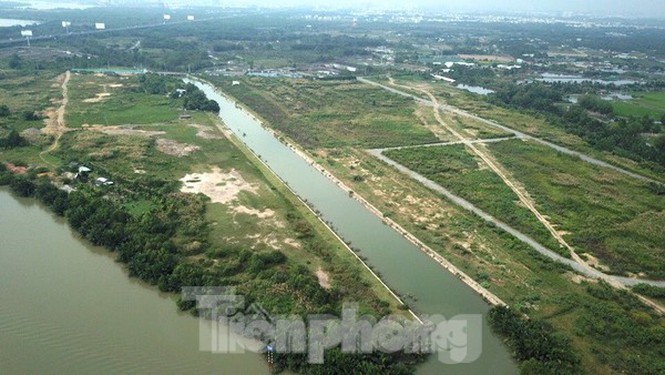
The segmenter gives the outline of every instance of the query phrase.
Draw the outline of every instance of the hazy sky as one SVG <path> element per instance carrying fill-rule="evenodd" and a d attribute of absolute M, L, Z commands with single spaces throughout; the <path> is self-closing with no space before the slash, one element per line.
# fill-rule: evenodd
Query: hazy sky
<path fill-rule="evenodd" d="M 665 17 L 665 0 L 313 0 L 227 0 L 223 1 L 203 0 L 206 4 L 221 3 L 228 5 L 260 5 L 275 6 L 279 4 L 291 6 L 303 5 L 308 6 L 334 6 L 338 7 L 345 6 L 377 8 L 408 7 L 426 7 L 432 9 L 470 11 L 500 11 L 513 12 L 517 11 L 536 12 L 551 12 L 562 13 L 566 12 L 607 15 L 642 16 Z"/>

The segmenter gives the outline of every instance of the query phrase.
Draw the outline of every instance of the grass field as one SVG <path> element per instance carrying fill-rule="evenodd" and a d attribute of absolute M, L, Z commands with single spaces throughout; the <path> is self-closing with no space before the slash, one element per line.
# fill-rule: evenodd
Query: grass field
<path fill-rule="evenodd" d="M 546 119 L 533 115 L 492 105 L 481 98 L 441 82 L 432 82 L 415 75 L 394 75 L 393 77 L 398 84 L 405 85 L 417 85 L 427 87 L 442 103 L 446 103 L 487 119 L 492 120 L 520 131 L 583 153 L 653 179 L 665 182 L 665 178 L 662 174 L 655 171 L 647 164 L 642 164 L 630 159 L 607 152 L 599 151 L 593 148 L 577 136 L 567 133 L 562 129 L 551 125 Z M 371 79 L 389 86 L 389 80 L 384 76 L 378 76 Z M 424 98 L 424 94 L 414 90 L 406 90 L 400 89 Z"/>
<path fill-rule="evenodd" d="M 0 117 L 0 129 L 14 129 L 20 132 L 29 128 L 41 129 L 44 125 L 44 121 L 40 119 L 34 120 L 26 120 L 23 115 L 25 112 L 36 113 L 43 116 L 46 109 L 55 105 L 54 102 L 61 99 L 61 91 L 56 79 L 56 74 L 41 72 L 30 76 L 20 76 L 9 74 L 9 76 L 0 80 L 0 98 L 2 98 L 1 104 L 7 105 L 11 113 L 9 117 Z"/>
<path fill-rule="evenodd" d="M 597 257 L 614 272 L 622 274 L 628 272 L 635 274 L 643 272 L 652 278 L 665 278 L 665 226 L 665 200 L 662 195 L 658 195 L 644 183 L 609 170 L 594 167 L 575 158 L 562 155 L 541 145 L 518 141 L 509 141 L 488 145 L 492 152 L 535 198 L 541 208 L 563 230 L 570 233 L 568 237 L 578 250 L 587 252 Z"/>
<path fill-rule="evenodd" d="M 181 109 L 171 100 L 165 96 L 149 95 L 134 92 L 130 89 L 136 85 L 136 77 L 126 77 L 122 78 L 88 74 L 73 74 L 70 83 L 74 89 L 70 91 L 70 100 L 66 120 L 69 127 L 75 128 L 80 127 L 84 124 L 99 125 L 148 124 L 171 121 L 176 119 Z"/>
<path fill-rule="evenodd" d="M 411 100 L 390 94 L 380 89 L 354 81 L 325 81 L 248 78 L 243 78 L 239 86 L 232 86 L 229 80 L 222 80 L 218 82 L 224 90 L 256 112 L 273 126 L 307 148 L 353 146 L 367 148 L 387 147 L 408 144 L 429 143 L 439 141 L 414 115 L 416 104 Z"/>
<path fill-rule="evenodd" d="M 545 146 L 517 140 L 488 144 L 492 153 L 525 188 L 535 200 L 540 211 L 549 217 L 559 230 L 564 231 L 569 242 L 581 253 L 586 253 L 599 259 L 601 266 L 609 267 L 610 272 L 621 274 L 644 274 L 651 278 L 665 278 L 665 237 L 660 229 L 665 225 L 665 201 L 644 183 L 611 171 L 584 163 L 573 157 L 560 154 Z M 503 183 L 499 177 L 481 164 L 461 145 L 441 147 L 409 149 L 389 151 L 386 155 L 447 188 L 505 222 L 524 232 L 553 250 L 563 251 L 551 237 L 550 233 L 536 220 L 532 213 L 518 203 L 517 196 Z"/>
<path fill-rule="evenodd" d="M 661 92 L 640 92 L 636 93 L 632 93 L 634 99 L 626 101 L 619 101 L 613 102 L 615 113 L 621 116 L 643 116 L 645 115 L 659 119 L 665 114 L 665 93 Z"/>
<path fill-rule="evenodd" d="M 633 373 L 657 373 L 662 370 L 662 353 L 649 342 L 639 338 L 644 336 L 662 343 L 658 335 L 665 332 L 665 320 L 646 308 L 634 299 L 575 275 L 570 271 L 545 259 L 526 245 L 470 213 L 457 207 L 440 196 L 362 151 L 345 148 L 318 159 L 355 192 L 367 199 L 376 207 L 438 252 L 516 309 L 534 318 L 544 319 L 572 341 L 581 358 L 585 371 L 590 374 Z"/>
<path fill-rule="evenodd" d="M 380 315 L 392 313 L 406 314 L 387 290 L 370 275 L 356 259 L 296 197 L 239 142 L 227 139 L 219 129 L 220 119 L 211 113 L 191 112 L 192 118 L 184 120 L 177 119 L 178 102 L 162 96 L 131 92 L 132 78 L 74 74 L 69 85 L 70 103 L 67 107 L 69 126 L 74 128 L 62 136 L 59 147 L 48 158 L 57 166 L 49 167 L 57 176 L 74 160 L 92 168 L 91 180 L 103 176 L 115 182 L 112 187 L 104 187 L 114 199 L 119 199 L 131 214 L 138 217 L 163 204 L 164 196 L 145 197 L 127 186 L 178 186 L 184 174 L 211 172 L 216 166 L 222 174 L 235 173 L 252 189 L 242 189 L 227 203 L 207 202 L 204 220 L 209 221 L 209 238 L 201 239 L 207 250 L 201 253 L 196 242 L 184 244 L 192 256 L 186 261 L 214 269 L 222 267 L 229 272 L 229 281 L 248 289 L 248 294 L 282 308 L 278 313 L 307 308 L 315 312 L 320 306 L 311 305 L 311 300 L 300 291 L 275 290 L 275 285 L 263 289 L 256 286 L 267 281 L 247 279 L 241 271 L 246 265 L 224 264 L 247 254 L 268 254 L 278 250 L 286 256 L 284 273 L 301 269 L 301 277 L 317 279 L 316 273 L 327 276 L 330 290 L 337 297 L 360 302 L 361 312 Z M 45 146 L 34 145 L 1 151 L 0 161 L 13 161 L 22 165 L 45 166 L 38 156 Z M 167 153 L 174 150 L 160 148 L 159 140 L 172 141 L 176 151 L 186 146 L 196 146 L 189 154 L 177 156 Z M 76 127 L 87 122 L 93 123 L 105 114 L 109 127 Z M 83 102 L 101 92 L 110 92 L 110 96 L 98 102 Z"/>
<path fill-rule="evenodd" d="M 385 155 L 405 166 L 436 182 L 460 196 L 475 204 L 495 217 L 528 235 L 550 249 L 558 252 L 565 256 L 569 256 L 567 250 L 562 249 L 547 230 L 528 209 L 520 204 L 517 196 L 508 186 L 504 184 L 500 177 L 488 168 L 481 159 L 475 157 L 462 145 L 452 145 L 452 146 L 417 148 L 387 151 Z"/>

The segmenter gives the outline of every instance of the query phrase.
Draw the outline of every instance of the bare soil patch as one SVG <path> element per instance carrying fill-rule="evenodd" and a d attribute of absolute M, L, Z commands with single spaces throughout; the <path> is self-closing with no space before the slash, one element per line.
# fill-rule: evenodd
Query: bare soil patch
<path fill-rule="evenodd" d="M 146 130 L 134 129 L 130 127 L 122 126 L 114 126 L 94 125 L 89 126 L 83 126 L 89 130 L 98 131 L 110 135 L 120 135 L 137 136 L 148 137 L 162 135 L 167 133 L 164 131 L 150 131 Z"/>
<path fill-rule="evenodd" d="M 85 103 L 96 103 L 101 102 L 107 99 L 111 96 L 111 93 L 105 92 L 103 93 L 99 93 L 94 96 L 96 97 L 85 99 L 82 101 Z"/>
<path fill-rule="evenodd" d="M 329 274 L 324 271 L 320 266 L 315 273 L 318 279 L 320 286 L 326 289 L 330 289 L 331 287 L 330 278 Z"/>
<path fill-rule="evenodd" d="M 186 156 L 200 149 L 198 146 L 179 142 L 172 140 L 160 138 L 156 140 L 157 149 L 166 154 L 173 156 L 181 157 Z"/>
<path fill-rule="evenodd" d="M 273 210 L 269 209 L 262 211 L 244 206 L 240 205 L 240 206 L 235 207 L 234 206 L 233 211 L 237 213 L 241 213 L 256 216 L 262 219 L 274 217 L 275 213 Z"/>
<path fill-rule="evenodd" d="M 201 193 L 209 197 L 212 202 L 226 204 L 235 200 L 240 192 L 245 191 L 257 194 L 258 187 L 249 183 L 234 168 L 229 172 L 223 172 L 219 167 L 214 167 L 211 172 L 187 174 L 179 180 L 183 183 L 181 192 L 197 194 L 195 193 Z"/>
<path fill-rule="evenodd" d="M 6 162 L 5 165 L 9 171 L 15 174 L 23 174 L 27 173 L 28 169 L 27 167 L 22 166 L 18 166 L 12 163 Z"/>

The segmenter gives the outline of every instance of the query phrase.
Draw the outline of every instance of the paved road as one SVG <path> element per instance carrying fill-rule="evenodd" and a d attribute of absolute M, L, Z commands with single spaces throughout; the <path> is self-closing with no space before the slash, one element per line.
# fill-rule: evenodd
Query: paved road
<path fill-rule="evenodd" d="M 552 148 L 561 153 L 577 157 L 586 162 L 595 165 L 610 169 L 628 176 L 647 182 L 657 183 L 662 185 L 663 183 L 650 178 L 627 170 L 597 159 L 585 154 L 530 135 L 492 121 L 483 118 L 458 108 L 443 104 L 438 107 L 443 110 L 474 119 L 507 132 L 512 132 L 519 138 L 532 140 Z M 384 85 L 358 76 L 358 81 L 376 86 L 399 95 L 411 98 L 421 103 L 432 106 L 435 104 L 431 101 L 386 85 Z"/>
<path fill-rule="evenodd" d="M 562 256 L 548 249 L 530 237 L 515 229 L 482 210 L 470 202 L 454 194 L 442 186 L 427 178 L 413 171 L 382 154 L 379 150 L 368 150 L 368 152 L 384 162 L 421 183 L 430 189 L 443 195 L 454 203 L 502 229 L 521 241 L 525 243 L 540 253 L 553 260 L 569 266 L 574 270 L 579 273 L 589 277 L 602 279 L 616 282 L 625 286 L 633 286 L 637 284 L 643 283 L 665 288 L 665 281 L 658 281 L 638 279 L 608 275 L 597 270 L 585 267 L 571 259 Z"/>

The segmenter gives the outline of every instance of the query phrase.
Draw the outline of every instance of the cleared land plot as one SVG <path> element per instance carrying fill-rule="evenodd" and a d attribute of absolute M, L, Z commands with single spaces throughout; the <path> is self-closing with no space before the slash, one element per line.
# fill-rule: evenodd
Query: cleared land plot
<path fill-rule="evenodd" d="M 609 170 L 597 168 L 573 158 L 559 154 L 543 146 L 527 142 L 509 141 L 501 143 L 488 145 L 491 151 L 534 197 L 537 203 L 563 231 L 570 232 L 567 236 L 579 251 L 585 251 L 598 258 L 615 273 L 645 273 L 651 278 L 665 279 L 665 198 L 643 183 Z"/>
<path fill-rule="evenodd" d="M 408 75 L 406 76 L 394 76 L 395 83 L 402 85 L 416 85 L 421 86 L 434 94 L 443 103 L 448 104 L 484 118 L 551 142 L 570 148 L 636 173 L 644 175 L 656 180 L 663 181 L 663 175 L 649 168 L 649 165 L 643 165 L 633 160 L 607 152 L 599 151 L 593 148 L 577 136 L 567 133 L 562 129 L 554 126 L 544 119 L 530 114 L 508 109 L 493 105 L 483 99 L 444 83 L 438 82 L 433 83 L 418 76 Z M 374 77 L 373 80 L 390 87 L 390 81 L 384 77 Z M 399 90 L 427 99 L 422 93 L 415 90 L 409 90 L 398 88 Z"/>
<path fill-rule="evenodd" d="M 153 122 L 151 113 L 138 111 L 127 103 L 129 113 L 123 113 L 120 105 L 115 119 L 131 116 L 131 125 L 113 124 L 80 128 L 63 135 L 59 149 L 53 155 L 58 164 L 65 167 L 74 160 L 92 168 L 91 181 L 98 177 L 107 177 L 115 183 L 111 187 L 102 187 L 112 199 L 120 200 L 135 218 L 153 214 L 172 193 L 165 192 L 180 189 L 181 179 L 196 185 L 195 181 L 211 175 L 219 177 L 197 195 L 195 189 L 185 190 L 184 197 L 192 203 L 182 209 L 188 212 L 188 226 L 181 228 L 182 235 L 175 239 L 186 251 L 184 264 L 203 269 L 210 275 L 223 275 L 213 281 L 217 285 L 237 285 L 247 294 L 273 308 L 275 312 L 316 311 L 330 308 L 325 304 L 337 302 L 316 300 L 325 294 L 312 288 L 312 283 L 342 298 L 361 302 L 362 313 L 385 314 L 392 312 L 407 313 L 398 309 L 398 303 L 328 231 L 305 207 L 240 145 L 226 138 L 219 128 L 220 120 L 212 113 L 190 112 L 192 118 Z M 83 103 L 102 81 L 111 91 L 110 101 L 115 96 L 120 102 L 137 101 L 143 105 L 164 100 L 166 108 L 177 108 L 177 100 L 155 95 L 125 91 L 127 79 L 87 75 L 85 79 L 74 81 L 69 92 L 76 91 L 79 85 L 96 87 L 77 97 L 81 105 L 105 105 L 109 102 Z M 160 140 L 166 140 L 174 148 L 180 147 L 192 151 L 185 154 L 159 148 Z M 207 235 L 193 240 L 186 234 L 201 226 L 207 227 Z M 36 150 L 25 148 L 10 151 L 16 159 Z M 162 186 L 165 195 L 143 194 L 142 190 L 153 191 Z M 79 116 L 77 107 L 72 107 L 70 116 Z M 293 282 L 298 277 L 301 288 L 295 288 Z M 198 213 L 198 207 L 204 207 L 202 217 Z M 283 261 L 277 251 L 285 255 Z M 75 187 L 83 182 L 73 182 Z"/>
<path fill-rule="evenodd" d="M 428 178 L 471 202 L 500 220 L 523 232 L 549 248 L 560 253 L 565 256 L 569 256 L 568 251 L 561 248 L 544 226 L 533 215 L 528 209 L 520 204 L 517 196 L 508 186 L 504 184 L 500 177 L 488 168 L 482 160 L 470 154 L 464 145 L 452 145 L 437 147 L 426 147 L 386 151 L 385 155 L 416 172 Z"/>
<path fill-rule="evenodd" d="M 96 125 L 148 124 L 171 121 L 178 117 L 180 109 L 174 102 L 165 96 L 159 95 L 148 95 L 131 90 L 136 84 L 136 77 L 125 77 L 121 78 L 89 74 L 72 74 L 69 93 L 70 99 L 67 110 L 66 121 L 69 127 L 74 128 L 80 127 L 85 124 Z"/>
<path fill-rule="evenodd" d="M 507 302 L 514 308 L 533 317 L 547 320 L 570 339 L 580 355 L 585 368 L 591 374 L 602 374 L 626 372 L 657 373 L 662 354 L 647 338 L 660 342 L 665 321 L 632 297 L 597 284 L 545 259 L 525 244 L 452 203 L 362 151 L 350 149 L 342 149 L 335 152 L 317 151 L 317 159 L 357 193 L 367 199 L 376 207 Z"/>
<path fill-rule="evenodd" d="M 301 79 L 275 79 L 243 78 L 240 85 L 232 86 L 230 81 L 220 81 L 223 90 L 242 102 L 269 122 L 271 126 L 283 132 L 306 148 L 352 146 L 371 148 L 429 143 L 440 141 L 415 115 L 417 107 L 413 100 L 397 96 L 375 87 L 355 81 L 316 81 Z"/>
<path fill-rule="evenodd" d="M 626 101 L 617 101 L 613 103 L 614 110 L 618 115 L 625 116 L 642 116 L 646 115 L 659 118 L 665 113 L 665 93 L 661 92 L 644 92 L 642 93 L 633 93 L 633 99 Z"/>

